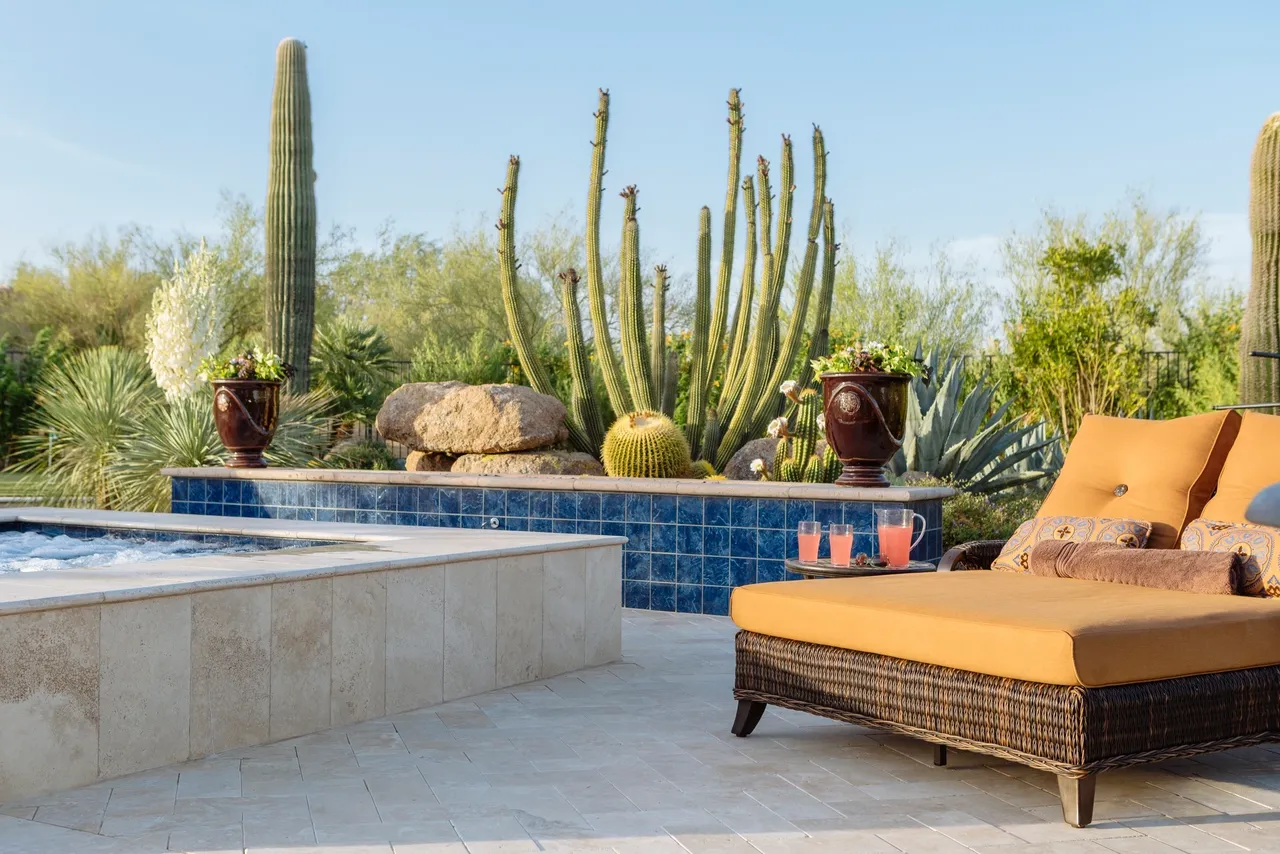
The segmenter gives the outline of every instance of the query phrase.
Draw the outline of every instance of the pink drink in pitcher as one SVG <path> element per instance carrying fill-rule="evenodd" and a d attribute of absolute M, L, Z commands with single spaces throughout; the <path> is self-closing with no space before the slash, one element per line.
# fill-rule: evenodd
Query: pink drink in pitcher
<path fill-rule="evenodd" d="M 819 522 L 800 522 L 798 527 L 799 561 L 807 563 L 817 562 L 821 535 L 821 530 Z"/>
<path fill-rule="evenodd" d="M 924 517 L 908 509 L 875 509 L 880 557 L 891 567 L 906 567 L 910 562 L 910 551 L 923 536 L 925 523 Z M 921 520 L 921 531 L 913 538 L 914 518 Z"/>

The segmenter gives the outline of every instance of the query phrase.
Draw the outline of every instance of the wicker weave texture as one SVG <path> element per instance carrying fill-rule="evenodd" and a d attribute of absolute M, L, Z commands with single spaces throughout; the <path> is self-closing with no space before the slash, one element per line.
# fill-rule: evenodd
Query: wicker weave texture
<path fill-rule="evenodd" d="M 854 722 L 883 727 L 941 742 L 977 750 L 1061 773 L 1084 772 L 1280 739 L 1280 666 L 1100 688 L 1050 685 L 1002 678 L 866 653 L 771 637 L 743 631 L 737 634 L 736 697 L 762 700 Z"/>

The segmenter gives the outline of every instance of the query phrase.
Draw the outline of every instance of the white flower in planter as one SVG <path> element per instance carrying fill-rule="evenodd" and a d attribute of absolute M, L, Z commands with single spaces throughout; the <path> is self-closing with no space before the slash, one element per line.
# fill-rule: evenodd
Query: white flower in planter
<path fill-rule="evenodd" d="M 192 396 L 200 387 L 199 366 L 204 357 L 216 355 L 224 336 L 227 310 L 219 288 L 221 278 L 216 257 L 202 241 L 199 249 L 192 252 L 184 262 L 175 262 L 174 273 L 155 292 L 147 322 L 147 350 L 150 366 L 158 384 L 171 402 Z"/>

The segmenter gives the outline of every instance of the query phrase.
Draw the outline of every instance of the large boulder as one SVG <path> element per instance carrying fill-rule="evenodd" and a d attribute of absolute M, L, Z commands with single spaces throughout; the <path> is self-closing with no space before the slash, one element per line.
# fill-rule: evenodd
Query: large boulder
<path fill-rule="evenodd" d="M 511 475 L 538 474 L 581 475 L 604 475 L 605 471 L 600 462 L 588 454 L 570 451 L 553 450 L 500 454 L 470 454 L 459 457 L 453 466 L 452 471 L 476 474 Z"/>
<path fill-rule="evenodd" d="M 754 481 L 762 479 L 760 475 L 752 471 L 750 467 L 752 462 L 757 459 L 763 459 L 769 477 L 773 477 L 773 463 L 779 439 L 766 437 L 749 441 L 731 457 L 722 474 L 727 480 L 749 480 Z M 826 449 L 825 439 L 819 439 L 815 452 L 822 455 Z"/>
<path fill-rule="evenodd" d="M 569 437 L 565 422 L 566 410 L 557 398 L 540 394 L 528 387 L 508 384 L 490 384 L 475 386 L 452 382 L 406 385 L 391 393 L 379 414 L 376 425 L 384 438 L 400 442 L 415 450 L 438 454 L 495 454 L 541 449 L 564 441 Z"/>
<path fill-rule="evenodd" d="M 397 388 L 386 398 L 377 415 L 375 424 L 377 432 L 387 441 L 397 442 L 419 451 L 414 424 L 422 412 L 438 403 L 451 392 L 468 385 L 458 381 L 426 383 L 408 383 Z"/>
<path fill-rule="evenodd" d="M 408 454 L 405 464 L 405 470 L 412 472 L 449 472 L 457 458 L 449 455 L 429 453 L 415 450 Z"/>

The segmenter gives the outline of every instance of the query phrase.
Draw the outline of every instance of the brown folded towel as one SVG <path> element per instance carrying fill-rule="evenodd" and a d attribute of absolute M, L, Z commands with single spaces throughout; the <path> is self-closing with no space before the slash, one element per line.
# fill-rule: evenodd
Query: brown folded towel
<path fill-rule="evenodd" d="M 1160 589 L 1209 594 L 1235 594 L 1240 592 L 1243 570 L 1240 557 L 1232 552 L 1186 551 L 1175 549 L 1133 549 L 1110 543 L 1046 540 L 1034 546 L 1030 554 L 1029 567 L 1030 574 L 1127 584 Z"/>

